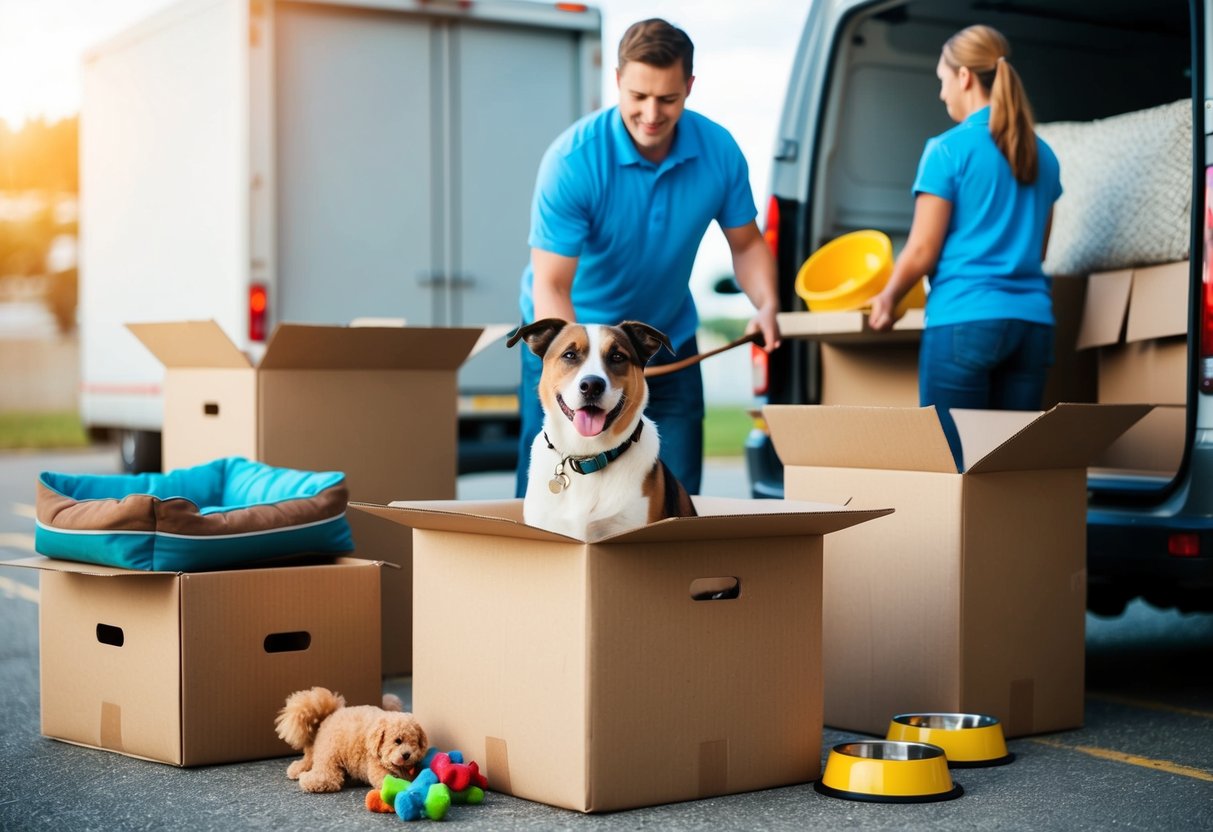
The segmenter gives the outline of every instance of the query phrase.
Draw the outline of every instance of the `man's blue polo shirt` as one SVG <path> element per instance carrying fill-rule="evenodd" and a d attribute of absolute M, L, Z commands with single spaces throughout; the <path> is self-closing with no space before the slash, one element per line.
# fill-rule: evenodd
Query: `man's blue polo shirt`
<path fill-rule="evenodd" d="M 995 143 L 989 131 L 989 107 L 974 112 L 960 124 L 927 142 L 913 187 L 914 194 L 929 193 L 952 202 L 952 214 L 936 270 L 931 277 L 926 313 L 927 324 L 931 326 L 995 319 L 1013 319 L 1045 324 L 1054 323 L 1050 283 L 1040 266 L 1044 229 L 1050 210 L 1062 191 L 1057 158 L 1049 146 L 1038 138 L 1038 177 L 1032 185 L 1016 182 L 1008 162 Z"/>
<path fill-rule="evenodd" d="M 757 213 L 749 182 L 748 166 L 736 142 L 724 128 L 695 112 L 683 111 L 669 155 L 658 166 L 640 156 L 616 106 L 587 115 L 562 133 L 546 152 L 540 165 L 532 206 L 529 246 L 580 260 L 572 288 L 572 303 L 579 322 L 614 324 L 627 319 L 644 321 L 665 333 L 676 348 L 693 337 L 699 321 L 689 287 L 692 266 L 701 240 L 713 219 L 723 228 L 741 227 L 754 219 Z M 525 321 L 534 320 L 533 271 L 528 263 L 521 280 L 521 311 Z"/>

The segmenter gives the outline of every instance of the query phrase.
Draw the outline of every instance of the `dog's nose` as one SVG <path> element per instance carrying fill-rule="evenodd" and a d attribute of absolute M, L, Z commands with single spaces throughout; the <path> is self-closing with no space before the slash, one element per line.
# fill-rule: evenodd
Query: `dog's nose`
<path fill-rule="evenodd" d="M 579 389 L 583 396 L 587 399 L 594 399 L 602 395 L 606 387 L 605 379 L 599 376 L 591 375 L 586 375 L 580 380 Z"/>

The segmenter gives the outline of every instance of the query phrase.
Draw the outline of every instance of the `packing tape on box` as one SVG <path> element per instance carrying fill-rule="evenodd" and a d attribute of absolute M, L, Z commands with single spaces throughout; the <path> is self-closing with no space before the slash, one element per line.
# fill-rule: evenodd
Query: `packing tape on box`
<path fill-rule="evenodd" d="M 119 752 L 124 752 L 122 737 L 121 708 L 117 703 L 101 702 L 99 745 L 103 748 Z"/>
<path fill-rule="evenodd" d="M 701 742 L 699 750 L 699 796 L 703 798 L 725 794 L 728 786 L 728 741 L 726 739 Z"/>
<path fill-rule="evenodd" d="M 1014 736 L 1020 736 L 1034 733 L 1034 680 L 1030 678 L 1012 680 L 1010 687 L 1010 714 L 1007 723 L 1008 732 Z"/>
<path fill-rule="evenodd" d="M 493 737 L 486 737 L 485 741 L 486 753 L 486 776 L 489 778 L 492 790 L 507 794 L 513 794 L 511 783 L 508 755 L 508 746 L 504 739 Z"/>

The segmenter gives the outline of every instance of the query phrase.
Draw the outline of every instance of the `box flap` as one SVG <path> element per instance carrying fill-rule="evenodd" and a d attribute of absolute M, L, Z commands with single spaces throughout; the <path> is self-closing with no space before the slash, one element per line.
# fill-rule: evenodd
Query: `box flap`
<path fill-rule="evenodd" d="M 653 543 L 677 541 L 748 539 L 826 534 L 892 513 L 892 508 L 860 510 L 837 505 L 783 500 L 753 500 L 693 497 L 700 515 L 695 517 L 670 518 L 593 541 L 597 543 Z"/>
<path fill-rule="evenodd" d="M 105 565 L 48 558 L 42 555 L 14 560 L 0 561 L 0 565 L 65 573 L 85 574 L 102 577 L 137 576 L 157 576 L 176 575 L 181 573 L 124 569 Z"/>
<path fill-rule="evenodd" d="M 893 512 L 891 508 L 862 510 L 829 504 L 777 500 L 750 500 L 694 497 L 700 516 L 668 519 L 592 541 L 596 543 L 619 543 L 730 539 L 738 537 L 757 538 L 822 534 L 848 527 Z M 585 541 L 526 525 L 521 519 L 522 500 L 475 502 L 454 500 L 432 501 L 397 501 L 386 506 L 362 502 L 351 502 L 350 506 L 413 528 L 581 544 Z"/>
<path fill-rule="evenodd" d="M 582 542 L 570 537 L 528 526 L 522 522 L 521 499 L 477 502 L 455 500 L 395 501 L 386 506 L 367 502 L 349 502 L 350 507 L 387 519 L 410 528 L 503 536 L 536 540 L 563 542 Z"/>
<path fill-rule="evenodd" d="M 1075 349 L 1081 349 L 1119 343 L 1127 314 L 1133 274 L 1131 270 L 1120 270 L 1091 274 L 1087 279 L 1086 297 Z"/>
<path fill-rule="evenodd" d="M 956 474 L 956 466 L 934 408 L 868 407 L 833 405 L 767 405 L 763 410 L 777 454 L 785 465 L 852 468 L 906 470 Z"/>
<path fill-rule="evenodd" d="M 469 357 L 474 356 L 506 337 L 517 328 L 519 324 L 494 323 L 496 324 L 486 324 L 472 349 Z"/>
<path fill-rule="evenodd" d="M 1188 262 L 1180 262 L 1133 270 L 1133 276 L 1125 338 L 1129 342 L 1187 334 L 1188 328 L 1190 275 Z"/>
<path fill-rule="evenodd" d="M 404 369 L 429 370 L 455 370 L 463 363 L 482 334 L 482 328 L 356 327 L 283 323 L 275 328 L 260 365 L 262 369 L 362 369 L 381 370 Z"/>
<path fill-rule="evenodd" d="M 212 368 L 241 369 L 250 368 L 252 364 L 214 320 L 154 323 L 129 323 L 125 326 L 157 357 L 166 368 Z"/>
<path fill-rule="evenodd" d="M 894 325 L 892 331 L 882 332 L 871 329 L 868 323 L 868 313 L 860 310 L 833 312 L 802 312 L 778 313 L 777 318 L 781 335 L 787 338 L 802 338 L 831 343 L 888 343 L 918 341 L 925 322 L 925 309 L 911 308 Z"/>
<path fill-rule="evenodd" d="M 967 473 L 976 474 L 1000 471 L 1017 471 L 1046 469 L 1085 468 L 1109 444 L 1152 409 L 1151 405 L 1127 404 L 1121 405 L 1077 403 L 1062 403 L 1022 425 L 1022 413 L 1018 419 L 1009 417 L 1005 412 L 955 409 L 951 411 L 964 445 L 971 436 L 984 447 L 994 448 L 967 466 Z M 1000 442 L 991 441 L 989 434 L 1001 432 L 1006 438 Z"/>

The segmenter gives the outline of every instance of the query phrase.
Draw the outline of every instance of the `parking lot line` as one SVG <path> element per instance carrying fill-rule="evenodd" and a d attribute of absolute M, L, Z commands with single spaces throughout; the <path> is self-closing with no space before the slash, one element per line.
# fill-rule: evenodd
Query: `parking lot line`
<path fill-rule="evenodd" d="M 1085 698 L 1134 707 L 1162 711 L 1206 719 L 1213 719 L 1213 712 L 1176 706 L 1158 702 L 1095 692 L 1088 692 Z"/>
<path fill-rule="evenodd" d="M 38 588 L 8 578 L 0 575 L 0 593 L 7 597 L 16 598 L 23 600 L 29 601 L 35 604 L 39 603 L 40 598 Z"/>
<path fill-rule="evenodd" d="M 1213 782 L 1213 772 L 1168 761 L 1148 758 L 1093 746 L 1079 745 L 1072 745 L 1044 738 L 1032 738 L 1030 741 L 1053 748 L 1070 751 L 1075 751 L 1098 758 L 1137 766 L 1205 781 Z"/>

